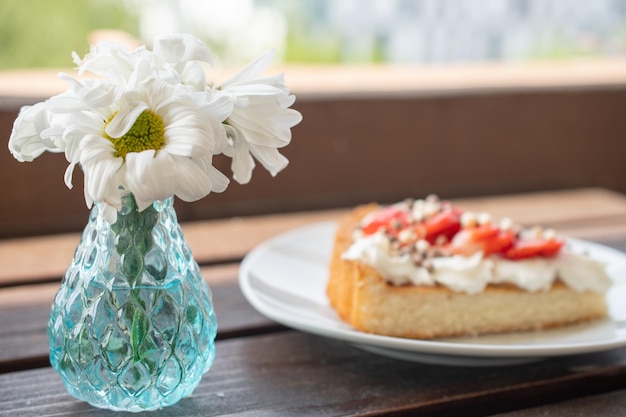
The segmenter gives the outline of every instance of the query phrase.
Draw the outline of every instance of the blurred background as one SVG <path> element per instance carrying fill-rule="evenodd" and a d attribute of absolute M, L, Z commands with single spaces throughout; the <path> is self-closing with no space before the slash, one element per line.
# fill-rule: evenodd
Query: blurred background
<path fill-rule="evenodd" d="M 89 44 L 89 34 L 98 29 L 120 29 L 148 44 L 159 32 L 190 32 L 207 42 L 223 62 L 234 63 L 246 62 L 271 48 L 276 49 L 279 61 L 290 63 L 334 64 L 343 62 L 436 64 L 481 61 L 511 61 L 623 56 L 626 52 L 626 0 L 274 0 L 73 0 L 3 0 L 0 9 L 0 69 L 32 67 L 64 67 L 71 63 L 69 51 L 85 52 Z"/>
<path fill-rule="evenodd" d="M 82 56 L 93 42 L 105 39 L 123 42 L 132 47 L 149 42 L 161 32 L 189 32 L 205 41 L 211 47 L 218 67 L 237 68 L 273 48 L 278 53 L 273 71 L 282 71 L 297 100 L 294 107 L 304 115 L 303 122 L 293 129 L 293 142 L 282 151 L 291 163 L 275 179 L 258 167 L 249 185 L 231 184 L 227 191 L 190 204 L 177 201 L 177 211 L 182 221 L 344 207 L 372 201 L 384 203 L 435 193 L 448 198 L 592 187 L 598 187 L 626 193 L 626 0 L 117 0 L 2 0 L 0 4 L 0 139 L 6 143 L 20 106 L 42 101 L 66 87 L 57 77 L 58 70 L 72 71 L 71 51 Z M 82 178 L 77 169 L 72 191 L 62 183 L 66 162 L 61 155 L 45 154 L 30 164 L 17 163 L 8 152 L 0 152 L 0 176 L 6 191 L 0 198 L 0 237 L 82 230 L 88 215 L 81 192 Z M 229 163 L 216 158 L 216 166 L 228 174 Z"/>

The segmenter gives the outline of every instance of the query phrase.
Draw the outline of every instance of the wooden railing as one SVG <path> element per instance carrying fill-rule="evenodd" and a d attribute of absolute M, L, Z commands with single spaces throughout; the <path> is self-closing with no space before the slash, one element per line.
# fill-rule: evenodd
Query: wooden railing
<path fill-rule="evenodd" d="M 292 162 L 274 179 L 258 168 L 249 185 L 232 184 L 225 193 L 212 195 L 192 204 L 177 202 L 179 217 L 183 221 L 345 207 L 373 200 L 384 202 L 432 193 L 450 198 L 582 187 L 602 187 L 626 193 L 626 139 L 624 112 L 626 105 L 626 62 L 615 62 L 431 68 L 390 67 L 284 68 L 288 83 L 298 98 L 294 107 L 304 115 L 304 121 L 293 129 L 293 142 L 282 151 Z M 19 164 L 5 149 L 0 152 L 0 177 L 5 187 L 0 210 L 0 238 L 78 231 L 84 226 L 88 212 L 84 205 L 80 169 L 76 171 L 73 191 L 67 190 L 62 179 L 66 164 L 62 155 L 46 154 L 31 164 Z M 20 105 L 41 101 L 65 88 L 55 77 L 56 70 L 40 72 L 0 74 L 0 141 L 6 144 Z M 224 172 L 229 172 L 228 161 L 217 158 L 216 163 Z"/>

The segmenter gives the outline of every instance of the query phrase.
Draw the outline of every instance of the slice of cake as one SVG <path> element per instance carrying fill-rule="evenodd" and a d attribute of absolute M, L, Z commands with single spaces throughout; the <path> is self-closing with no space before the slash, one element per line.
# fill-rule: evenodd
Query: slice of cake
<path fill-rule="evenodd" d="M 374 204 L 358 207 L 339 224 L 335 239 L 327 291 L 330 303 L 344 321 L 361 331 L 390 336 L 425 339 L 549 328 L 601 318 L 607 315 L 605 292 L 611 284 L 603 265 L 585 254 L 570 252 L 564 240 L 551 230 L 523 229 L 504 218 L 496 224 L 489 215 L 466 212 L 432 196 L 423 200 L 407 200 L 385 208 Z"/>

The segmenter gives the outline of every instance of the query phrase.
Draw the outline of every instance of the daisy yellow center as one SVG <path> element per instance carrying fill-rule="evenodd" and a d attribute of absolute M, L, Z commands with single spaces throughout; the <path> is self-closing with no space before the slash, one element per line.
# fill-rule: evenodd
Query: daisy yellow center
<path fill-rule="evenodd" d="M 115 148 L 115 157 L 120 157 L 124 158 L 129 152 L 140 152 L 152 149 L 156 151 L 162 148 L 165 144 L 164 132 L 165 130 L 165 125 L 161 117 L 150 110 L 144 110 L 137 118 L 133 126 L 129 129 L 127 133 L 118 138 L 113 138 L 105 133 L 104 136 L 112 142 Z M 105 124 L 105 129 L 108 124 L 115 115 L 113 115 Z"/>

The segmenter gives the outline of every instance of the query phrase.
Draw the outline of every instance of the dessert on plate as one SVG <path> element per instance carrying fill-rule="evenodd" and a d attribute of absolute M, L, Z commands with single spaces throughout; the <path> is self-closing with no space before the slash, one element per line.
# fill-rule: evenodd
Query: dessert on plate
<path fill-rule="evenodd" d="M 361 331 L 388 336 L 425 339 L 551 328 L 602 318 L 608 315 L 605 294 L 611 282 L 602 263 L 582 253 L 572 251 L 564 238 L 549 229 L 523 228 L 506 218 L 495 222 L 488 213 L 467 212 L 433 195 L 425 199 L 407 200 L 385 207 L 374 204 L 359 206 L 340 222 L 335 236 L 327 293 L 331 304 L 341 319 Z"/>

